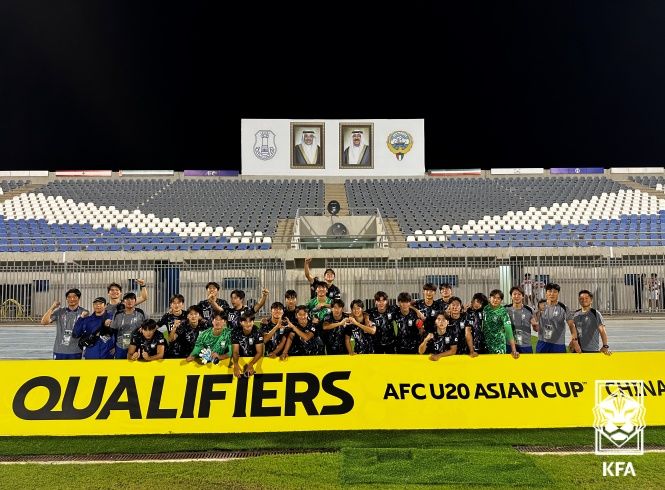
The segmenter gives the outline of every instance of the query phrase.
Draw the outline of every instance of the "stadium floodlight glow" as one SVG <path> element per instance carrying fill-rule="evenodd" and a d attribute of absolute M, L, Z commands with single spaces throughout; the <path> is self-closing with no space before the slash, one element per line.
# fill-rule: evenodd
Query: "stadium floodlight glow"
<path fill-rule="evenodd" d="M 341 208 L 340 203 L 336 200 L 332 200 L 327 204 L 327 208 L 328 213 L 334 216 L 335 216 L 339 213 Z"/>

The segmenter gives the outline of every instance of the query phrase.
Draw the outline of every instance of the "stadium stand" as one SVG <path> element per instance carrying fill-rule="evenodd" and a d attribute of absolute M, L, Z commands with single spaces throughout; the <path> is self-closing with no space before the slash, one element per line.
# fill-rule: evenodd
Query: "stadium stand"
<path fill-rule="evenodd" d="M 25 181 L 21 180 L 2 180 L 0 183 L 0 194 L 7 193 L 20 188 L 28 184 L 30 184 L 30 180 Z"/>
<path fill-rule="evenodd" d="M 300 207 L 323 207 L 323 182 L 319 180 L 281 180 L 247 181 L 236 180 L 208 182 L 198 180 L 134 179 L 108 180 L 58 180 L 49 183 L 31 193 L 23 193 L 3 202 L 0 208 L 0 250 L 11 252 L 94 251 L 235 250 L 270 249 L 278 218 L 294 217 Z"/>
<path fill-rule="evenodd" d="M 15 252 L 96 251 L 233 250 L 270 249 L 275 236 L 278 220 L 294 218 L 299 208 L 324 208 L 324 180 L 306 179 L 226 180 L 176 179 L 73 179 L 55 180 L 17 195 L 29 181 L 1 181 L 0 188 L 14 195 L 0 204 L 0 251 Z M 576 176 L 538 177 L 519 176 L 502 178 L 437 178 L 349 179 L 344 184 L 349 208 L 378 208 L 384 218 L 395 218 L 409 248 L 560 247 L 618 246 L 665 246 L 665 200 L 661 190 L 665 184 L 665 177 L 632 177 L 631 181 L 648 186 L 654 192 L 644 192 L 604 176 L 580 178 Z"/>
<path fill-rule="evenodd" d="M 661 176 L 630 176 L 629 180 L 648 187 L 658 191 L 665 192 L 665 177 Z"/>
<path fill-rule="evenodd" d="M 600 246 L 662 246 L 665 227 L 665 201 L 605 177 L 512 177 L 503 179 L 475 178 L 447 179 L 353 179 L 345 183 L 350 207 L 378 207 L 384 217 L 397 219 L 410 248 L 463 248 L 523 246 L 547 247 Z"/>

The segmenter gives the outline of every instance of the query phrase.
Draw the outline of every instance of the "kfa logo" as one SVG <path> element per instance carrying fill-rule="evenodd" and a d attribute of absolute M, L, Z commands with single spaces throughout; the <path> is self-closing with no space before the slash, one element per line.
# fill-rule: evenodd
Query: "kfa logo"
<path fill-rule="evenodd" d="M 253 147 L 253 151 L 256 157 L 264 161 L 272 159 L 275 155 L 277 150 L 275 143 L 275 134 L 270 130 L 259 130 L 255 135 L 255 142 Z"/>
<path fill-rule="evenodd" d="M 644 382 L 635 380 L 597 380 L 595 386 L 594 426 L 595 430 L 595 455 L 640 455 L 644 453 L 645 408 L 644 403 Z"/>
<path fill-rule="evenodd" d="M 634 467 L 632 462 L 624 462 L 618 461 L 616 462 L 603 462 L 603 476 L 605 477 L 609 476 L 612 477 L 627 476 L 629 475 L 635 477 L 636 475 Z"/>

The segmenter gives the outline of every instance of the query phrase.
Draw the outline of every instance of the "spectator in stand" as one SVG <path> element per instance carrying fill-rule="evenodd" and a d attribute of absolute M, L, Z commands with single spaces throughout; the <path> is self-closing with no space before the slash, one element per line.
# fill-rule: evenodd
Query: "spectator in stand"
<path fill-rule="evenodd" d="M 523 291 L 524 301 L 525 306 L 535 306 L 533 292 L 533 288 L 534 282 L 531 278 L 531 273 L 524 273 L 524 279 L 521 285 L 521 291 Z"/>
<path fill-rule="evenodd" d="M 545 297 L 545 288 L 546 284 L 536 276 L 536 277 L 533 283 L 534 302 L 546 301 Z"/>
<path fill-rule="evenodd" d="M 60 307 L 60 301 L 55 301 L 42 317 L 41 324 L 46 326 L 56 321 L 56 334 L 53 351 L 53 360 L 59 360 L 82 359 L 82 351 L 78 344 L 78 340 L 73 335 L 74 325 L 84 312 L 89 313 L 87 310 L 80 306 L 81 291 L 76 288 L 71 288 L 65 294 L 67 303 L 67 307 Z"/>
<path fill-rule="evenodd" d="M 646 274 L 642 273 L 643 274 L 634 274 L 634 288 L 635 310 L 636 313 L 641 313 L 643 310 L 643 293 L 644 291 Z"/>
<path fill-rule="evenodd" d="M 657 277 L 657 273 L 651 273 L 650 278 L 647 284 L 647 287 L 649 295 L 648 299 L 649 309 L 650 312 L 655 311 L 659 311 L 660 306 L 661 281 Z"/>
<path fill-rule="evenodd" d="M 93 314 L 89 315 L 87 311 L 83 311 L 77 321 L 75 322 L 72 335 L 76 338 L 80 338 L 78 344 L 83 350 L 83 359 L 113 359 L 115 347 L 115 337 L 114 332 L 110 327 L 105 325 L 106 320 L 110 320 L 112 315 L 105 309 L 106 301 L 104 297 L 98 297 L 93 302 Z"/>

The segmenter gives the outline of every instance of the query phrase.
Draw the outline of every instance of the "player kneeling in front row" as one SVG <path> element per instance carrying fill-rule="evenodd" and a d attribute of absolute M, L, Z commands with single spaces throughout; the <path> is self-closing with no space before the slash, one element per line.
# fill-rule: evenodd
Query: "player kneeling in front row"
<path fill-rule="evenodd" d="M 435 331 L 427 334 L 423 341 L 419 346 L 418 350 L 419 354 L 430 354 L 430 360 L 436 361 L 443 357 L 456 355 L 459 341 L 459 328 L 455 323 L 450 323 L 448 315 L 440 311 L 435 318 Z"/>
<path fill-rule="evenodd" d="M 307 306 L 301 305 L 296 308 L 296 323 L 289 322 L 289 332 L 285 347 L 280 359 L 284 360 L 289 356 L 298 356 L 317 355 L 324 354 L 324 345 L 322 340 L 318 333 L 317 328 L 309 318 Z"/>
<path fill-rule="evenodd" d="M 186 359 L 189 362 L 193 362 L 196 358 L 200 358 L 203 364 L 210 362 L 216 364 L 223 360 L 231 358 L 233 351 L 231 337 L 231 329 L 227 327 L 227 313 L 223 311 L 212 313 L 212 328 L 206 329 L 200 332 L 196 341 L 194 348 Z"/>
<path fill-rule="evenodd" d="M 127 360 L 140 360 L 149 361 L 163 359 L 165 351 L 165 340 L 162 333 L 157 330 L 157 322 L 149 318 L 143 322 L 138 329 L 131 334 L 131 338 L 127 353 Z"/>
<path fill-rule="evenodd" d="M 195 347 L 196 341 L 201 332 L 209 328 L 209 324 L 205 321 L 201 307 L 198 305 L 191 305 L 187 311 L 187 322 L 179 323 L 169 333 L 168 339 L 167 358 L 186 358 Z"/>
<path fill-rule="evenodd" d="M 244 374 L 247 378 L 255 373 L 254 365 L 262 358 L 264 351 L 264 344 L 263 337 L 259 328 L 254 325 L 254 313 L 250 310 L 243 312 L 240 318 L 240 323 L 241 329 L 234 329 L 231 334 L 233 349 L 233 367 L 234 375 L 239 378 Z M 239 357 L 253 357 L 241 370 Z"/>

